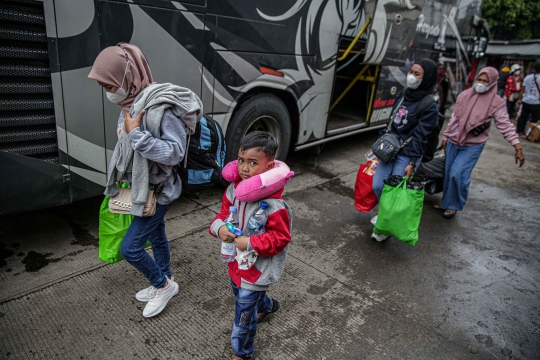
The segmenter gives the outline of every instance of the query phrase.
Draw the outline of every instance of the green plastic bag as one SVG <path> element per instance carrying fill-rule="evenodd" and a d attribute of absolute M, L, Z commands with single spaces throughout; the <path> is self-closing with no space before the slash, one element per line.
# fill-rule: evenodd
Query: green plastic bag
<path fill-rule="evenodd" d="M 402 241 L 414 246 L 418 240 L 418 230 L 422 213 L 424 198 L 424 189 L 419 190 L 407 189 L 407 180 L 403 179 L 396 188 L 385 184 L 383 190 L 380 200 L 380 206 L 376 225 L 373 231 L 376 234 L 381 234 L 389 236 L 393 236 Z"/>
<path fill-rule="evenodd" d="M 133 215 L 112 213 L 109 211 L 108 204 L 110 197 L 106 196 L 101 205 L 99 219 L 99 259 L 108 263 L 115 263 L 124 260 L 120 253 L 120 249 L 123 238 L 129 227 L 133 219 Z"/>

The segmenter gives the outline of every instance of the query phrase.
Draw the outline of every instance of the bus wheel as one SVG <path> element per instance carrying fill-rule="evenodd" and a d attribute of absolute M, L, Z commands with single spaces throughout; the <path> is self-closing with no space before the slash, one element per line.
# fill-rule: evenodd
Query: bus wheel
<path fill-rule="evenodd" d="M 289 150 L 291 138 L 291 125 L 290 116 L 286 106 L 281 99 L 272 94 L 260 94 L 252 97 L 242 104 L 227 127 L 226 143 L 227 145 L 227 162 L 237 158 L 241 139 L 250 132 L 258 130 L 269 132 L 275 137 L 278 143 L 278 149 L 276 155 L 276 159 L 285 160 Z"/>

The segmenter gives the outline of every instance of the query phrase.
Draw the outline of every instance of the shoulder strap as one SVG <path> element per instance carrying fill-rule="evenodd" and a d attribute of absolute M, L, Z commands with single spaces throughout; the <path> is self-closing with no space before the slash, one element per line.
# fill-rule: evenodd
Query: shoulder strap
<path fill-rule="evenodd" d="M 416 110 L 416 114 L 417 120 L 421 115 L 431 104 L 431 103 L 435 102 L 435 98 L 430 94 L 429 94 L 425 96 L 419 103 Z"/>
<path fill-rule="evenodd" d="M 537 82 L 536 77 L 536 73 L 534 73 L 533 78 L 533 80 L 536 86 L 538 91 L 539 91 L 539 99 L 540 97 L 540 88 Z"/>

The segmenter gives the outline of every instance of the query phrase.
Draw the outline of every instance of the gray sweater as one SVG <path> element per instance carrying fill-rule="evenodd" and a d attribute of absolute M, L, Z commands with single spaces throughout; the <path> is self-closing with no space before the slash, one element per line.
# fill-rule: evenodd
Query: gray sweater
<path fill-rule="evenodd" d="M 166 110 L 163 115 L 160 127 L 161 133 L 161 138 L 154 138 L 148 131 L 137 128 L 130 132 L 128 136 L 131 140 L 132 149 L 139 152 L 142 156 L 149 160 L 160 164 L 169 165 L 176 165 L 183 159 L 186 148 L 186 132 L 182 123 L 170 110 Z M 157 203 L 163 205 L 167 205 L 171 203 L 180 196 L 182 188 L 182 183 L 178 175 L 173 174 L 164 181 L 164 187 L 162 193 L 157 198 Z M 124 118 L 121 112 L 117 125 L 121 128 Z M 132 181 L 130 175 L 128 181 Z"/>
<path fill-rule="evenodd" d="M 173 84 L 167 83 L 163 84 L 154 84 L 147 87 L 138 94 L 130 110 L 131 116 L 136 117 L 144 108 L 146 112 L 142 118 L 139 130 L 143 129 L 142 134 L 138 135 L 136 130 L 130 134 L 122 133 L 114 150 L 108 170 L 106 188 L 104 194 L 110 196 L 115 196 L 118 192 L 115 182 L 120 180 L 131 179 L 131 215 L 142 216 L 144 205 L 147 201 L 149 184 L 165 184 L 174 185 L 173 167 L 181 158 L 173 158 L 168 145 L 162 146 L 167 142 L 171 143 L 177 141 L 177 135 L 171 136 L 171 132 L 164 133 L 161 123 L 165 116 L 165 112 L 170 111 L 175 118 L 183 123 L 184 136 L 193 134 L 197 123 L 202 116 L 202 103 L 196 94 L 190 90 Z M 182 158 L 185 151 L 185 139 L 182 154 Z M 175 131 L 169 125 L 168 130 Z"/>

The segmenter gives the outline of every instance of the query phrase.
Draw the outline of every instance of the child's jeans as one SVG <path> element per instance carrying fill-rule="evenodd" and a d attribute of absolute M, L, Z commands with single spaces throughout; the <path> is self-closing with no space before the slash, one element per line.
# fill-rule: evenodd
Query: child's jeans
<path fill-rule="evenodd" d="M 121 254 L 127 262 L 133 266 L 146 277 L 152 286 L 159 288 L 164 287 L 167 283 L 167 277 L 171 279 L 170 262 L 170 252 L 168 240 L 165 231 L 165 225 L 164 216 L 171 205 L 160 205 L 159 202 L 156 206 L 156 211 L 154 215 L 150 217 L 141 217 L 135 216 L 122 241 L 121 248 Z M 146 241 L 151 241 L 154 259 L 145 250 Z"/>
<path fill-rule="evenodd" d="M 232 290 L 236 298 L 236 303 L 235 316 L 231 338 L 231 343 L 236 356 L 245 359 L 253 358 L 254 350 L 254 339 L 257 330 L 258 314 L 264 312 L 271 311 L 273 307 L 273 302 L 271 298 L 266 295 L 266 291 L 253 291 L 238 287 L 231 280 Z"/>

